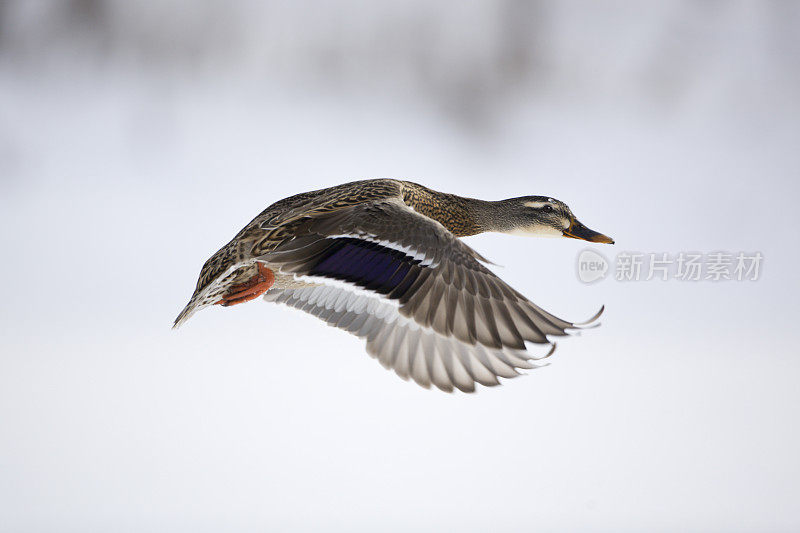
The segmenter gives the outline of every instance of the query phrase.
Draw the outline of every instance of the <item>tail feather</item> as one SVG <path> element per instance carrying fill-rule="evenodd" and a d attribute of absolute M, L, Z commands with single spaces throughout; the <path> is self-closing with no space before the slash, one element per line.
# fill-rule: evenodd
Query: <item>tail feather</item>
<path fill-rule="evenodd" d="M 245 279 L 253 275 L 247 267 L 253 267 L 254 261 L 250 261 L 245 263 L 236 263 L 230 265 L 213 279 L 204 283 L 198 283 L 198 287 L 195 291 L 190 300 L 175 320 L 172 329 L 176 329 L 183 325 L 187 320 L 197 312 L 211 305 L 220 301 L 220 298 L 229 284 L 238 282 L 241 279 Z M 205 266 L 200 277 L 201 281 L 204 279 Z"/>
<path fill-rule="evenodd" d="M 201 308 L 197 301 L 193 298 L 183 309 L 180 313 L 175 320 L 173 324 L 172 329 L 176 329 L 183 325 L 191 316 Z"/>

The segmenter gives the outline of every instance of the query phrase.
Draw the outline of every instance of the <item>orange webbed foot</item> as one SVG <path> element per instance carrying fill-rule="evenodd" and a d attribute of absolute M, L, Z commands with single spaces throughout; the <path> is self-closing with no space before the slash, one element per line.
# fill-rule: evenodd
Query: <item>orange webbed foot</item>
<path fill-rule="evenodd" d="M 274 283 L 274 273 L 262 263 L 257 263 L 258 273 L 249 280 L 240 284 L 232 285 L 220 301 L 217 302 L 218 305 L 229 306 L 247 302 L 260 296 L 266 292 Z"/>

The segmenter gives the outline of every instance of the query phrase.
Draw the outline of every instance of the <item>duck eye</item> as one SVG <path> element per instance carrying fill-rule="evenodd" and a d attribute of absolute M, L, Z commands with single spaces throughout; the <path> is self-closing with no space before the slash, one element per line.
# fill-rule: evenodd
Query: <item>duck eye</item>
<path fill-rule="evenodd" d="M 551 212 L 553 211 L 553 207 L 550 205 L 546 205 L 543 207 L 543 211 L 547 212 Z"/>

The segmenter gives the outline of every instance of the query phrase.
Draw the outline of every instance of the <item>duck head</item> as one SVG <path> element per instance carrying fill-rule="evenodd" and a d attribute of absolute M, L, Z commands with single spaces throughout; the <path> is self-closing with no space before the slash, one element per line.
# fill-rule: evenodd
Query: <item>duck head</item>
<path fill-rule="evenodd" d="M 613 244 L 615 240 L 605 235 L 590 229 L 580 222 L 565 203 L 550 197 L 540 196 L 526 196 L 496 202 L 494 218 L 497 224 L 496 231 L 516 235 L 525 235 L 545 237 L 564 237 L 584 240 L 589 242 Z"/>

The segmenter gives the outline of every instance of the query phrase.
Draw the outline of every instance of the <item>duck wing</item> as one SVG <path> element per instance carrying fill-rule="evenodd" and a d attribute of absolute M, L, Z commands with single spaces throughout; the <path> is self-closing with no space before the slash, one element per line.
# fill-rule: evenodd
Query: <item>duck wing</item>
<path fill-rule="evenodd" d="M 305 287 L 270 290 L 264 298 L 303 310 L 333 325 L 366 339 L 368 352 L 405 379 L 410 378 L 426 388 L 432 384 L 444 390 L 473 391 L 475 382 L 487 385 L 498 384 L 497 377 L 517 376 L 516 368 L 534 368 L 537 357 L 526 350 L 526 343 L 551 344 L 548 356 L 555 347 L 547 336 L 563 336 L 586 325 L 568 322 L 545 311 L 514 290 L 484 266 L 482 257 L 438 222 L 414 211 L 399 200 L 387 199 L 356 205 L 304 218 L 295 228 L 295 237 L 258 259 L 311 284 Z"/>

